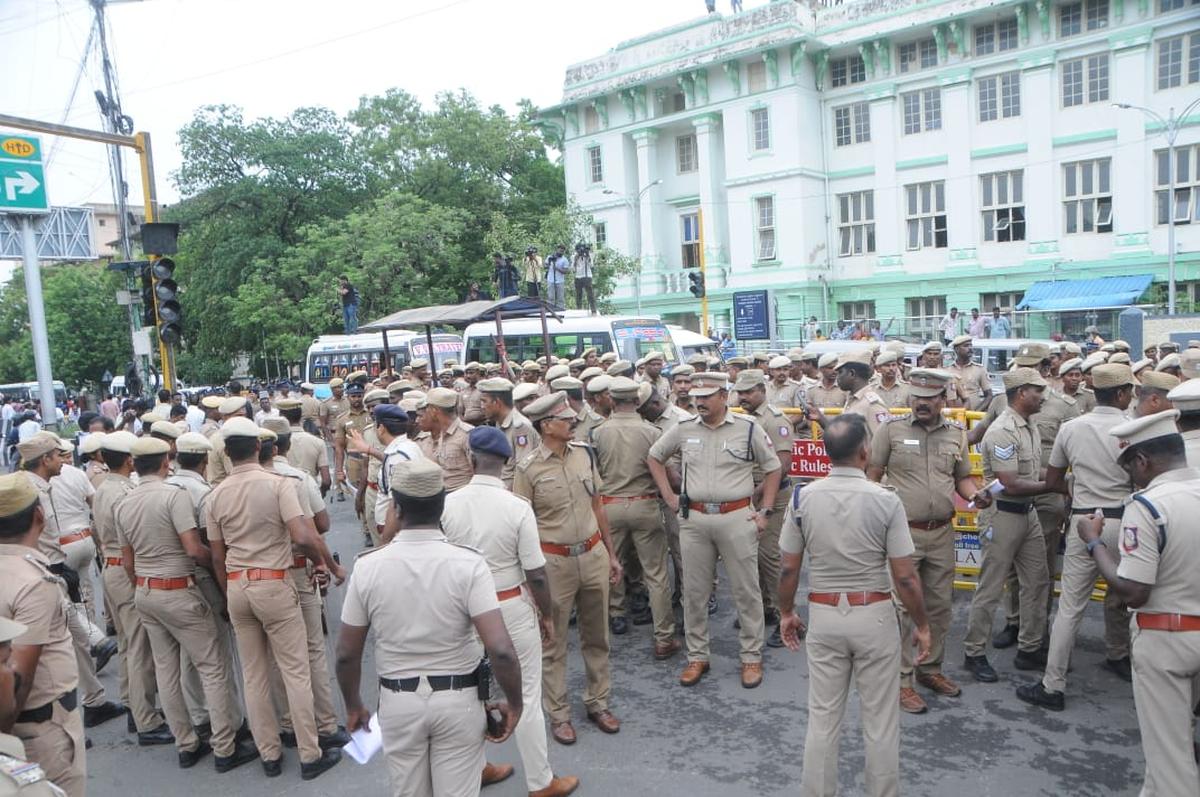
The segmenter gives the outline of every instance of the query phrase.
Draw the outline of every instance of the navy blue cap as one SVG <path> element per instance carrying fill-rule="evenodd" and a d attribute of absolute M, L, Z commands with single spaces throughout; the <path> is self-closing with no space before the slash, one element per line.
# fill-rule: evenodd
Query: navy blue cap
<path fill-rule="evenodd" d="M 492 454 L 506 459 L 512 457 L 513 450 L 506 436 L 497 428 L 488 426 L 480 426 L 471 430 L 468 437 L 470 449 L 477 452 Z"/>
<path fill-rule="evenodd" d="M 362 395 L 365 391 L 365 387 L 360 383 L 357 382 L 349 384 L 346 388 L 346 394 L 357 394 Z"/>
<path fill-rule="evenodd" d="M 372 411 L 374 418 L 377 423 L 384 420 L 389 420 L 408 421 L 408 415 L 402 408 L 394 404 L 385 403 L 376 406 Z"/>

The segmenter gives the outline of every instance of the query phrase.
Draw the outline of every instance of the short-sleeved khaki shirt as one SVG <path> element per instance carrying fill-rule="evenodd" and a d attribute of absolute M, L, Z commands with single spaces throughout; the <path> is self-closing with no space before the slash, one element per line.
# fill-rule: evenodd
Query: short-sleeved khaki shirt
<path fill-rule="evenodd" d="M 955 362 L 944 368 L 956 377 L 959 389 L 965 398 L 967 409 L 974 410 L 980 409 L 990 401 L 992 394 L 992 390 L 986 369 L 982 366 L 973 362 L 965 366 L 961 366 Z"/>
<path fill-rule="evenodd" d="M 318 420 L 321 414 L 321 402 L 313 396 L 308 394 L 302 394 L 299 398 L 301 406 L 301 421 L 312 419 L 314 421 Z"/>
<path fill-rule="evenodd" d="M 902 503 L 894 492 L 867 480 L 863 471 L 854 468 L 834 466 L 826 478 L 816 480 L 800 489 L 797 497 L 789 501 L 780 536 L 780 550 L 790 554 L 807 555 L 810 589 L 821 592 L 873 591 L 890 592 L 891 582 L 888 560 L 912 555 L 914 548 Z"/>
<path fill-rule="evenodd" d="M 168 483 L 183 487 L 188 493 L 194 511 L 196 528 L 203 530 L 205 522 L 204 503 L 212 488 L 205 478 L 194 471 L 186 469 L 180 469 L 167 479 Z"/>
<path fill-rule="evenodd" d="M 70 465 L 64 465 L 57 476 L 50 479 L 50 485 L 59 527 L 62 535 L 73 534 L 91 526 L 91 508 L 89 504 L 95 493 L 95 489 L 85 473 L 80 469 Z"/>
<path fill-rule="evenodd" d="M 897 380 L 890 388 L 883 385 L 882 382 L 873 387 L 874 392 L 877 394 L 885 405 L 890 408 L 901 408 L 908 407 L 910 402 L 909 384 Z"/>
<path fill-rule="evenodd" d="M 888 406 L 871 385 L 867 385 L 847 397 L 846 403 L 843 414 L 858 414 L 864 417 L 869 431 L 873 435 L 878 431 L 881 425 L 889 420 L 891 416 Z"/>
<path fill-rule="evenodd" d="M 646 462 L 651 447 L 661 435 L 659 429 L 645 420 L 635 412 L 614 411 L 608 419 L 594 429 L 592 433 L 592 443 L 596 456 L 598 469 L 604 484 L 602 492 L 606 496 L 629 497 L 657 494 L 657 489 Z"/>
<path fill-rule="evenodd" d="M 291 465 L 285 457 L 277 456 L 271 461 L 275 473 L 297 481 L 296 487 L 302 508 L 306 517 L 311 518 L 325 509 L 324 500 L 314 479 L 307 473 Z"/>
<path fill-rule="evenodd" d="M 848 394 L 836 385 L 826 388 L 823 382 L 808 388 L 806 393 L 808 402 L 819 408 L 837 408 L 844 407 Z"/>
<path fill-rule="evenodd" d="M 991 482 L 999 472 L 1012 472 L 1022 479 L 1037 480 L 1041 469 L 1041 449 L 1035 425 L 1019 415 L 1006 408 L 988 428 L 980 444 L 985 481 Z M 1031 496 L 1011 496 L 1001 493 L 1003 500 L 1027 504 L 1033 500 Z"/>
<path fill-rule="evenodd" d="M 589 406 L 585 403 L 582 408 L 578 411 L 578 422 L 574 430 L 573 437 L 576 442 L 587 443 L 591 443 L 591 436 L 594 429 L 601 424 L 605 422 L 606 418 L 596 412 Z"/>
<path fill-rule="evenodd" d="M 463 421 L 474 426 L 483 424 L 486 420 L 482 407 L 482 393 L 477 386 L 469 386 L 460 393 L 460 416 Z"/>
<path fill-rule="evenodd" d="M 94 532 L 99 541 L 102 555 L 111 558 L 118 558 L 122 556 L 121 547 L 117 537 L 115 511 L 117 506 L 135 487 L 134 483 L 126 476 L 110 472 L 98 488 L 93 501 L 93 516 Z"/>
<path fill-rule="evenodd" d="M 1195 616 L 1200 614 L 1200 580 L 1195 576 L 1200 570 L 1200 535 L 1194 532 L 1195 519 L 1200 513 L 1200 470 L 1188 467 L 1162 473 L 1137 495 L 1152 503 L 1161 517 L 1165 534 L 1146 507 L 1136 499 L 1127 504 L 1121 522 L 1119 576 L 1153 587 L 1147 602 L 1132 611 L 1155 613 L 1176 613 Z"/>
<path fill-rule="evenodd" d="M 14 645 L 41 645 L 42 649 L 33 678 L 33 683 L 25 704 L 26 709 L 39 708 L 78 686 L 78 671 L 74 648 L 65 613 L 65 591 L 61 580 L 49 571 L 47 559 L 33 548 L 14 544 L 0 544 L 0 615 L 26 625 L 29 631 L 12 641 Z"/>
<path fill-rule="evenodd" d="M 779 407 L 805 407 L 805 392 L 802 386 L 789 380 L 781 387 L 772 380 L 766 384 L 766 403 Z"/>
<path fill-rule="evenodd" d="M 218 421 L 211 419 L 206 419 L 199 429 L 199 433 L 212 442 L 213 437 L 220 429 L 220 424 Z"/>
<path fill-rule="evenodd" d="M 1041 408 L 1031 419 L 1037 427 L 1043 462 L 1048 462 L 1055 439 L 1064 423 L 1083 414 L 1077 399 L 1066 396 L 1054 389 L 1045 391 L 1045 399 Z"/>
<path fill-rule="evenodd" d="M 304 431 L 300 426 L 291 426 L 290 445 L 287 455 L 287 459 L 290 464 L 315 478 L 319 478 L 321 468 L 329 466 L 327 448 L 325 442 L 319 438 Z"/>
<path fill-rule="evenodd" d="M 211 485 L 216 486 L 227 477 L 233 468 L 232 462 L 225 451 L 225 440 L 223 434 L 217 433 L 210 438 L 210 442 L 213 446 L 213 450 L 208 453 L 206 479 Z"/>
<path fill-rule="evenodd" d="M 793 449 L 794 429 L 790 419 L 778 408 L 765 401 L 753 412 L 747 412 L 747 416 L 753 419 L 765 431 L 773 449 L 777 455 L 781 453 L 788 455 L 788 464 L 785 468 L 785 481 L 790 465 L 790 460 Z M 776 502 L 781 505 L 787 495 L 787 488 L 781 488 L 777 494 Z M 764 473 L 756 466 L 754 480 L 757 486 L 763 479 Z"/>
<path fill-rule="evenodd" d="M 61 546 L 58 542 L 58 538 L 68 533 L 61 530 L 54 493 L 50 483 L 31 471 L 22 471 L 37 491 L 44 518 L 44 527 L 38 541 L 38 549 L 50 564 L 57 564 L 66 561 Z"/>
<path fill-rule="evenodd" d="M 182 577 L 194 573 L 195 563 L 187 553 L 179 539 L 180 534 L 197 528 L 192 502 L 185 488 L 171 484 L 156 476 L 144 476 L 139 480 L 139 484 L 116 508 L 115 516 L 118 544 L 131 546 L 134 553 L 135 572 L 138 576 L 168 578 Z"/>
<path fill-rule="evenodd" d="M 502 479 L 510 489 L 513 483 L 516 465 L 540 445 L 540 436 L 526 417 L 515 409 L 510 409 L 509 414 L 497 426 L 505 435 L 513 451 L 513 455 L 506 463 L 502 471 Z"/>
<path fill-rule="evenodd" d="M 540 539 L 545 542 L 569 545 L 585 541 L 598 530 L 598 522 L 592 506 L 592 497 L 603 489 L 603 482 L 593 460 L 593 454 L 587 446 L 573 442 L 568 444 L 565 455 L 561 456 L 542 445 L 518 464 L 514 475 L 513 492 L 529 501 L 537 519 Z"/>
<path fill-rule="evenodd" d="M 1121 450 L 1117 438 L 1110 435 L 1109 430 L 1127 419 L 1125 414 L 1113 407 L 1102 406 L 1087 414 L 1068 421 L 1062 425 L 1053 444 L 1048 461 L 1049 466 L 1062 469 L 1070 469 L 1074 477 L 1073 492 L 1073 506 L 1080 509 L 1119 508 L 1130 494 L 1129 477 L 1117 462 Z"/>
<path fill-rule="evenodd" d="M 894 417 L 871 440 L 870 466 L 884 469 L 888 482 L 901 500 L 908 520 L 915 522 L 950 521 L 955 513 L 954 497 L 957 481 L 970 475 L 971 467 L 964 429 L 944 418 L 931 430 L 911 415 Z"/>
<path fill-rule="evenodd" d="M 347 404 L 347 410 L 336 418 L 336 427 L 334 431 L 334 435 L 337 442 L 344 446 L 347 441 L 347 435 L 348 429 L 352 428 L 361 433 L 372 424 L 371 414 L 366 409 L 352 410 Z M 347 456 L 362 457 L 358 454 L 348 454 Z"/>
<path fill-rule="evenodd" d="M 472 427 L 455 418 L 441 435 L 435 438 L 430 432 L 423 432 L 415 439 L 425 457 L 436 463 L 443 469 L 446 491 L 454 491 L 467 484 L 474 475 L 470 457 L 469 434 Z"/>
<path fill-rule="evenodd" d="M 780 462 L 766 434 L 752 419 L 729 412 L 715 428 L 705 425 L 700 416 L 680 422 L 663 434 L 650 450 L 650 455 L 660 462 L 667 462 L 676 452 L 680 453 L 687 495 L 691 501 L 708 502 L 732 501 L 750 497 L 754 490 L 754 473 L 756 464 L 764 474 L 780 469 Z"/>
<path fill-rule="evenodd" d="M 504 590 L 525 583 L 525 572 L 544 567 L 546 563 L 540 544 L 537 521 L 529 502 L 509 492 L 497 477 L 475 475 L 469 484 L 447 497 L 442 518 L 442 528 L 449 541 L 479 550 L 486 559 L 498 590 Z"/>
<path fill-rule="evenodd" d="M 332 429 L 332 424 L 336 422 L 340 417 L 348 412 L 350 407 L 349 399 L 345 394 L 340 398 L 332 396 L 320 403 L 319 417 L 326 426 Z"/>
<path fill-rule="evenodd" d="M 206 527 L 209 540 L 222 540 L 226 548 L 226 569 L 230 572 L 252 568 L 287 570 L 292 566 L 292 541 L 285 523 L 304 514 L 298 496 L 294 481 L 263 469 L 256 462 L 236 465 L 229 478 L 213 489 L 206 502 Z"/>

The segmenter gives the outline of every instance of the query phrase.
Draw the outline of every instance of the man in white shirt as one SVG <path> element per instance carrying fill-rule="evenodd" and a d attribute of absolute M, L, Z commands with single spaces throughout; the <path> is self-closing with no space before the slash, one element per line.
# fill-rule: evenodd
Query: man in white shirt
<path fill-rule="evenodd" d="M 382 450 L 372 446 L 356 430 L 347 433 L 347 450 L 366 454 L 382 461 L 378 494 L 375 506 L 369 510 L 373 513 L 373 522 L 381 531 L 381 540 L 385 545 L 396 532 L 395 516 L 389 519 L 389 508 L 393 504 L 388 483 L 392 469 L 398 462 L 422 460 L 426 458 L 417 444 L 407 436 L 409 419 L 407 413 L 399 406 L 392 404 L 380 404 L 372 410 L 376 436 L 384 446 Z"/>
<path fill-rule="evenodd" d="M 198 405 L 189 403 L 187 406 L 185 418 L 187 424 L 190 432 L 199 433 L 206 419 L 206 413 Z"/>
<path fill-rule="evenodd" d="M 949 342 L 960 334 L 961 322 L 959 318 L 959 312 L 957 307 L 952 307 L 948 313 L 943 318 L 939 324 L 939 328 L 944 342 Z"/>
<path fill-rule="evenodd" d="M 261 426 L 265 419 L 279 416 L 278 410 L 272 406 L 270 393 L 266 391 L 259 392 L 259 409 L 255 412 L 254 417 L 255 423 Z"/>

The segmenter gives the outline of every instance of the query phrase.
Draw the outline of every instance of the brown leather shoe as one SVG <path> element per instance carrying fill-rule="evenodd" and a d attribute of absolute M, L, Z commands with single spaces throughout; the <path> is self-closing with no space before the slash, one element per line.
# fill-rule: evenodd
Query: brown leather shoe
<path fill-rule="evenodd" d="M 554 739 L 561 744 L 566 745 L 570 745 L 576 743 L 576 734 L 572 724 L 569 720 L 561 722 L 551 722 L 551 733 Z"/>
<path fill-rule="evenodd" d="M 529 792 L 529 797 L 564 797 L 575 791 L 579 784 L 579 778 L 572 776 L 564 776 L 560 777 L 556 776 L 552 780 L 548 786 L 539 790 Z"/>
<path fill-rule="evenodd" d="M 916 714 L 922 714 L 928 711 L 928 706 L 918 693 L 912 687 L 901 687 L 899 693 L 899 698 L 900 708 L 907 713 Z"/>
<path fill-rule="evenodd" d="M 501 782 L 512 776 L 514 769 L 513 765 L 509 764 L 494 764 L 490 762 L 485 762 L 481 777 L 481 786 L 486 786 Z"/>
<path fill-rule="evenodd" d="M 956 697 L 961 695 L 961 688 L 942 673 L 939 672 L 935 673 L 918 673 L 915 678 L 918 683 L 939 695 L 949 697 Z"/>
<path fill-rule="evenodd" d="M 763 670 L 761 662 L 753 662 L 741 664 L 741 682 L 743 687 L 748 689 L 755 688 L 760 685 L 763 679 Z"/>
<path fill-rule="evenodd" d="M 682 643 L 677 639 L 671 639 L 668 643 L 664 644 L 656 643 L 654 647 L 654 656 L 656 660 L 665 660 L 671 658 L 682 649 Z"/>
<path fill-rule="evenodd" d="M 680 677 L 680 683 L 684 686 L 693 686 L 699 682 L 704 674 L 709 671 L 709 662 L 705 661 L 689 661 L 682 673 Z"/>
<path fill-rule="evenodd" d="M 619 732 L 620 728 L 620 721 L 607 709 L 596 712 L 588 712 L 587 717 L 591 721 L 602 731 L 609 734 L 614 734 Z"/>

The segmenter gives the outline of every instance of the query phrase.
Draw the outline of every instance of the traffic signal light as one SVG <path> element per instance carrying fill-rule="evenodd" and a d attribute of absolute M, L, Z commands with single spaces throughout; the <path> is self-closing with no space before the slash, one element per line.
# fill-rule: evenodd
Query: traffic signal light
<path fill-rule="evenodd" d="M 176 345 L 181 341 L 182 321 L 182 310 L 178 298 L 178 285 L 172 277 L 177 264 L 171 259 L 163 257 L 153 261 L 151 267 L 154 280 L 154 293 L 157 304 L 157 316 L 158 330 L 161 340 L 169 345 Z"/>
<path fill-rule="evenodd" d="M 696 298 L 701 298 L 705 296 L 705 286 L 703 273 L 698 270 L 693 270 L 688 274 L 689 290 Z"/>
<path fill-rule="evenodd" d="M 140 273 L 141 289 L 142 323 L 143 327 L 153 327 L 156 323 L 153 281 L 151 263 L 145 263 L 141 266 Z"/>

